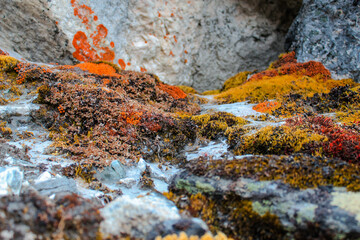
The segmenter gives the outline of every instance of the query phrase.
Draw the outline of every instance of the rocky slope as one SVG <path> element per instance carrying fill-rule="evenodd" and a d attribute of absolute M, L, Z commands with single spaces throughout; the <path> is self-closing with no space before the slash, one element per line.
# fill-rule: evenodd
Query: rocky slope
<path fill-rule="evenodd" d="M 165 82 L 180 85 L 186 84 L 202 91 L 220 87 L 225 80 L 236 73 L 248 69 L 261 69 L 268 65 L 284 48 L 285 35 L 302 2 L 296 0 L 288 1 L 280 0 L 272 1 L 264 0 L 248 1 L 228 0 L 224 1 L 178 0 L 159 0 L 155 1 L 135 0 L 108 0 L 100 1 L 78 0 L 41 0 L 19 1 L 5 0 L 0 3 L 1 30 L 0 45 L 10 51 L 16 51 L 28 60 L 43 62 L 58 62 L 64 65 L 77 60 L 106 60 L 118 63 L 123 69 L 154 72 Z"/>

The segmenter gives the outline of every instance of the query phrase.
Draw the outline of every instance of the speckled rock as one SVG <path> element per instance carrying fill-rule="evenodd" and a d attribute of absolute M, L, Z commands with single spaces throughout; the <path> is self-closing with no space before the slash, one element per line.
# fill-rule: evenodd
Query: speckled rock
<path fill-rule="evenodd" d="M 277 239 L 358 239 L 360 236 L 360 214 L 358 200 L 359 202 L 360 193 L 348 191 L 344 188 L 328 185 L 315 188 L 302 189 L 294 188 L 280 181 L 260 181 L 248 178 L 228 176 L 224 173 L 212 168 L 208 166 L 203 166 L 210 169 L 203 175 L 195 169 L 193 174 L 186 170 L 178 174 L 174 178 L 169 188 L 170 192 L 170 199 L 173 194 L 178 194 L 180 200 L 176 202 L 178 207 L 189 206 L 188 210 L 194 213 L 197 207 L 202 206 L 201 214 L 206 218 L 204 220 L 214 224 L 225 232 L 230 233 L 234 227 L 235 220 L 228 216 L 229 212 L 221 208 L 221 204 L 228 204 L 230 198 L 232 202 L 237 201 L 251 202 L 250 203 L 252 213 L 248 216 L 241 217 L 246 221 L 254 220 L 253 215 L 258 214 L 264 222 L 257 224 L 267 224 L 266 219 L 267 214 L 271 214 L 279 219 L 284 233 Z M 198 193 L 216 203 L 216 208 L 220 211 L 216 217 L 209 213 L 213 207 L 210 209 L 206 210 L 206 206 L 213 206 L 212 203 L 205 204 L 201 202 L 202 197 L 198 197 Z M 247 157 L 238 161 L 251 161 L 251 157 Z M 188 167 L 196 163 L 192 161 L 188 163 Z M 275 237 L 273 233 L 267 236 Z M 191 202 L 196 205 L 188 205 Z M 268 231 L 265 227 L 264 232 Z"/>
<path fill-rule="evenodd" d="M 187 1 L 179 0 L 158 0 L 154 1 L 138 0 L 105 0 L 101 1 L 79 0 L 42 0 L 16 1 L 6 0 L 0 3 L 1 30 L 0 47 L 6 50 L 14 50 L 26 58 L 33 61 L 67 63 L 78 60 L 107 60 L 117 62 L 123 69 L 152 72 L 157 74 L 162 81 L 172 84 L 193 86 L 200 91 L 219 88 L 225 80 L 239 72 L 244 70 L 265 68 L 279 53 L 284 51 L 283 45 L 286 33 L 300 6 L 300 0 L 285 1 L 253 0 L 240 1 L 236 0 L 217 1 L 213 0 L 206 1 L 198 0 Z"/>
<path fill-rule="evenodd" d="M 360 45 L 359 47 L 360 35 L 359 21 L 360 15 L 360 2 L 356 0 L 344 0 L 340 1 L 332 0 L 304 0 L 303 5 L 296 19 L 293 23 L 287 35 L 286 43 L 286 47 L 289 52 L 295 50 L 298 61 L 305 62 L 311 60 L 320 61 L 330 70 L 333 78 L 352 78 L 358 82 L 360 81 Z"/>

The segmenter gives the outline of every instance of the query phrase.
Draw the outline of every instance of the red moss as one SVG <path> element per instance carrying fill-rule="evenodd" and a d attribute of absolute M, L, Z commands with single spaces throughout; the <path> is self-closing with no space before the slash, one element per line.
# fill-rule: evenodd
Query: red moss
<path fill-rule="evenodd" d="M 182 99 L 186 97 L 187 95 L 179 88 L 175 86 L 171 86 L 166 84 L 160 83 L 158 85 L 159 88 L 167 93 L 175 99 Z"/>

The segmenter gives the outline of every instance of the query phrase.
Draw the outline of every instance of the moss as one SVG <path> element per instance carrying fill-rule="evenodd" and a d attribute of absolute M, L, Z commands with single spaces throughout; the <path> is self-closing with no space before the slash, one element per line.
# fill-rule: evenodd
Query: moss
<path fill-rule="evenodd" d="M 221 93 L 220 92 L 220 90 L 207 90 L 209 91 L 205 91 L 200 94 L 202 95 L 213 95 Z"/>
<path fill-rule="evenodd" d="M 247 79 L 248 75 L 252 73 L 253 72 L 246 71 L 245 72 L 241 72 L 232 77 L 225 81 L 221 90 L 221 92 L 226 91 L 230 89 L 238 86 L 243 84 Z"/>
<path fill-rule="evenodd" d="M 193 195 L 185 192 L 170 192 L 164 194 L 177 205 L 181 212 L 186 212 L 192 216 L 202 218 L 209 226 L 212 232 L 221 231 L 230 237 L 233 237 L 237 239 L 283 239 L 285 234 L 284 229 L 278 217 L 267 212 L 263 215 L 258 214 L 253 210 L 251 201 L 245 200 L 231 194 L 224 196 L 220 196 L 212 195 L 211 197 L 200 193 Z"/>
<path fill-rule="evenodd" d="M 78 177 L 84 180 L 85 182 L 90 183 L 95 180 L 94 174 L 95 176 L 96 172 L 96 171 L 91 164 L 73 164 L 69 166 L 62 169 L 62 172 L 65 176 L 74 178 Z"/>
<path fill-rule="evenodd" d="M 230 127 L 241 126 L 245 125 L 247 122 L 246 120 L 240 117 L 236 117 L 235 115 L 229 113 L 223 112 L 218 112 L 213 114 L 209 114 L 197 115 L 190 118 L 197 124 L 199 128 L 198 133 L 201 137 L 204 137 L 210 139 L 214 139 L 225 136 L 225 133 Z"/>
<path fill-rule="evenodd" d="M 190 172 L 199 176 L 209 175 L 212 176 L 218 176 L 227 179 L 249 178 L 260 181 L 264 184 L 270 184 L 266 181 L 279 180 L 295 188 L 299 188 L 303 189 L 329 185 L 341 187 L 345 187 L 351 191 L 360 191 L 360 180 L 358 177 L 360 174 L 360 166 L 357 164 L 347 163 L 338 159 L 322 157 L 316 157 L 300 154 L 288 156 L 264 155 L 266 156 L 254 156 L 231 160 L 208 160 L 202 159 L 194 160 L 185 167 Z M 253 191 L 263 187 L 259 184 L 251 185 L 248 186 L 255 189 L 249 189 L 249 191 Z"/>
<path fill-rule="evenodd" d="M 193 88 L 188 86 L 182 85 L 178 85 L 180 86 L 176 86 L 178 87 L 187 94 L 198 94 L 198 92 Z"/>
<path fill-rule="evenodd" d="M 314 148 L 310 149 L 309 146 L 313 146 L 316 145 L 320 146 L 323 142 L 327 141 L 327 137 L 311 132 L 310 130 L 300 129 L 284 126 L 275 127 L 271 126 L 268 126 L 261 129 L 256 133 L 251 135 L 241 136 L 239 140 L 240 142 L 239 146 L 235 149 L 235 153 L 239 155 L 246 154 L 280 154 L 298 152 L 305 152 L 310 153 L 314 155 L 320 155 L 323 153 L 321 148 L 316 149 Z"/>
<path fill-rule="evenodd" d="M 12 132 L 11 128 L 10 128 L 6 126 L 7 124 L 7 122 L 3 122 L 5 121 L 1 122 L 0 123 L 0 137 L 3 138 L 11 138 L 12 134 Z"/>
<path fill-rule="evenodd" d="M 9 90 L 9 92 L 13 93 L 15 96 L 21 96 L 23 94 L 20 89 L 16 86 L 11 86 Z"/>
<path fill-rule="evenodd" d="M 17 65 L 19 62 L 18 60 L 12 57 L 4 55 L 0 55 L 0 72 L 11 72 L 15 71 L 15 69 Z"/>

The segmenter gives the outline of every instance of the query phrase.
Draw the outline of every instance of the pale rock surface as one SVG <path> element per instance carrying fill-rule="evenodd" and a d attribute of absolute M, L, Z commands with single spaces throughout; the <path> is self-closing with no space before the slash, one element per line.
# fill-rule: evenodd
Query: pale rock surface
<path fill-rule="evenodd" d="M 114 56 L 114 62 L 119 63 L 128 70 L 147 71 L 157 74 L 162 81 L 172 84 L 193 86 L 200 91 L 219 88 L 225 80 L 240 71 L 265 68 L 280 53 L 284 51 L 283 45 L 286 33 L 300 6 L 300 0 L 287 1 L 283 0 L 270 1 L 266 0 L 210 0 L 206 1 L 200 0 L 92 0 L 29 0 L 25 1 L 15 0 L 2 0 L 0 4 L 0 16 L 2 20 L 0 24 L 0 47 L 18 52 L 27 59 L 34 61 L 68 63 L 75 60 L 72 54 L 76 51 L 74 44 L 80 44 L 78 40 L 73 41 L 76 34 L 80 31 L 84 33 L 91 48 L 84 51 L 87 55 L 92 52 L 100 56 L 106 47 Z M 99 36 L 99 26 L 103 30 Z"/>

